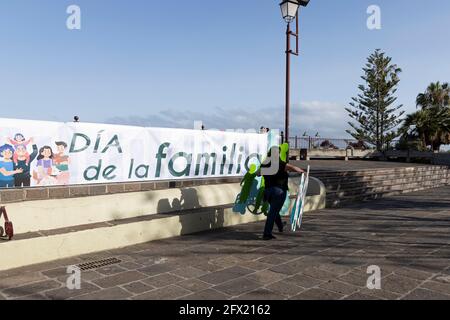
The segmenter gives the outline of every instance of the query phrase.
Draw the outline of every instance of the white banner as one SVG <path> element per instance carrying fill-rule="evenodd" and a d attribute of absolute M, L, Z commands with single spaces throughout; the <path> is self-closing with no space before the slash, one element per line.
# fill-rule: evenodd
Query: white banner
<path fill-rule="evenodd" d="M 268 138 L 266 134 L 249 134 L 228 132 L 138 127 L 100 124 L 76 123 L 64 123 L 24 120 L 0 119 L 0 188 L 122 182 L 130 182 L 218 177 L 242 176 L 248 169 L 250 164 L 258 162 L 268 149 Z"/>

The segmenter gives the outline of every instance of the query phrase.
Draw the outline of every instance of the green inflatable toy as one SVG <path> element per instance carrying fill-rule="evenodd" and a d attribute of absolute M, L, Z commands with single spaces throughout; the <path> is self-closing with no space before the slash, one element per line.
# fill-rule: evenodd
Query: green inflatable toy
<path fill-rule="evenodd" d="M 244 215 L 247 210 L 251 213 L 255 215 L 263 214 L 268 215 L 270 207 L 269 203 L 264 200 L 265 184 L 264 177 L 259 175 L 259 168 L 256 164 L 252 164 L 249 169 L 249 171 L 245 174 L 241 183 L 242 188 L 240 194 L 237 196 L 233 211 Z M 289 144 L 285 143 L 280 146 L 280 161 L 287 162 L 289 150 Z"/>

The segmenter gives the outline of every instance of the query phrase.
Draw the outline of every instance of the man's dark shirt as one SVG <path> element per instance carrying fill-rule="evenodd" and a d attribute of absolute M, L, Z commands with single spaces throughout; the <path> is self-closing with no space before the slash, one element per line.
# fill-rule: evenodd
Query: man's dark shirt
<path fill-rule="evenodd" d="M 265 188 L 267 189 L 272 187 L 276 187 L 280 188 L 284 190 L 288 190 L 288 182 L 289 176 L 286 170 L 286 162 L 281 161 L 281 159 L 279 159 L 278 163 L 278 170 L 276 174 L 274 175 L 264 175 L 265 183 Z M 268 163 L 264 163 L 260 166 L 263 168 L 270 168 L 270 162 Z"/>

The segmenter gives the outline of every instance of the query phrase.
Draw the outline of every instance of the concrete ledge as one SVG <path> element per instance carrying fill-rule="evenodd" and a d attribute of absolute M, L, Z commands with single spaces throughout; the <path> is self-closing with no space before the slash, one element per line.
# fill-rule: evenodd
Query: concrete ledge
<path fill-rule="evenodd" d="M 239 183 L 230 184 L 216 184 L 195 186 L 191 187 L 122 193 L 84 197 L 68 198 L 48 200 L 26 201 L 10 203 L 7 207 L 10 218 L 14 224 L 16 234 L 43 231 L 95 223 L 118 220 L 149 215 L 183 211 L 195 209 L 201 209 L 234 204 L 241 187 Z M 319 210 L 322 200 L 325 204 L 325 187 L 316 179 L 312 178 L 309 190 L 309 195 L 318 195 L 318 200 L 313 203 L 319 202 L 315 208 Z M 290 181 L 290 188 L 295 192 L 298 187 L 298 177 L 292 177 Z M 77 194 L 83 194 L 83 190 L 79 190 Z"/>
<path fill-rule="evenodd" d="M 164 181 L 150 182 L 117 183 L 107 184 L 79 185 L 47 187 L 4 189 L 0 189 L 0 204 L 12 203 L 26 201 L 46 200 L 57 199 L 75 198 L 93 196 L 145 191 L 170 189 L 173 188 L 190 187 L 204 185 L 212 185 L 228 183 L 237 183 L 241 181 L 242 177 L 230 177 L 226 178 L 217 178 L 190 180 Z"/>

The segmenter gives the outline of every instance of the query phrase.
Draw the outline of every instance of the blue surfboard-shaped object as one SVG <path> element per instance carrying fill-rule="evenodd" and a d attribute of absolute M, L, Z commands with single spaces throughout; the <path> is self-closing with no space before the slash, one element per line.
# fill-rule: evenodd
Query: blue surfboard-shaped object
<path fill-rule="evenodd" d="M 290 209 L 289 211 L 291 204 L 290 194 L 288 190 L 286 197 L 286 199 L 282 208 L 280 211 L 280 216 L 284 217 L 289 216 L 290 216 Z"/>
<path fill-rule="evenodd" d="M 301 206 L 302 192 L 305 179 L 305 175 L 303 173 L 300 179 L 300 182 L 297 194 L 297 197 L 291 212 L 291 229 L 294 233 L 296 231 L 297 227 L 296 223 L 297 223 L 300 206 Z"/>
<path fill-rule="evenodd" d="M 297 220 L 297 228 L 300 229 L 301 227 L 304 209 L 306 203 L 306 199 L 309 183 L 309 181 L 310 167 L 308 166 L 307 172 L 305 180 L 303 189 L 302 200 L 300 208 L 300 211 Z"/>
<path fill-rule="evenodd" d="M 296 201 L 292 209 L 291 216 L 291 230 L 294 232 L 301 227 L 302 219 L 306 197 L 309 181 L 310 166 L 308 166 L 307 173 L 302 175 Z"/>

